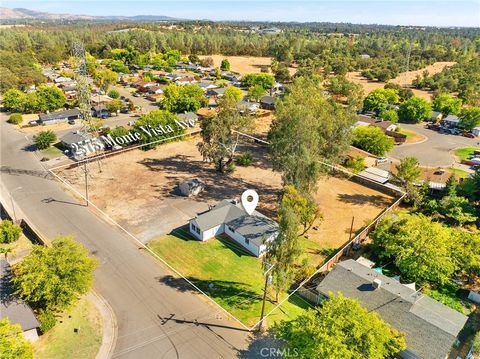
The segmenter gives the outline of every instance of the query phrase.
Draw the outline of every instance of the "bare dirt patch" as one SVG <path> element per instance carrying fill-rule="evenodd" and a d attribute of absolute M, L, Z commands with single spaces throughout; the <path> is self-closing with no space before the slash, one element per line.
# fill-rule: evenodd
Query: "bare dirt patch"
<path fill-rule="evenodd" d="M 240 198 L 241 193 L 247 189 L 256 189 L 260 196 L 259 211 L 273 218 L 276 217 L 278 196 L 281 190 L 281 175 L 271 169 L 265 148 L 251 142 L 243 142 L 238 150 L 251 152 L 255 161 L 254 165 L 249 167 L 237 167 L 233 174 L 218 174 L 211 164 L 204 163 L 197 149 L 198 137 L 178 142 L 167 143 L 151 151 L 134 150 L 102 160 L 101 165 L 94 163 L 89 164 L 89 192 L 91 201 L 144 242 L 167 233 L 182 225 L 199 213 L 208 210 L 208 205 L 214 204 L 223 199 Z M 315 229 L 311 229 L 308 234 L 312 253 L 325 247 L 335 248 L 340 246 L 348 240 L 352 216 L 355 216 L 353 231 L 361 229 L 367 221 L 376 217 L 394 198 L 344 178 L 329 177 L 320 181 L 316 198 L 324 215 L 324 221 Z M 196 197 L 186 198 L 178 195 L 176 188 L 179 182 L 196 177 L 207 185 L 206 190 Z M 84 175 L 82 167 L 59 171 L 59 175 L 68 180 L 80 193 L 84 192 Z"/>
<path fill-rule="evenodd" d="M 242 75 L 250 73 L 261 72 L 261 68 L 264 66 L 270 66 L 271 64 L 272 58 L 268 57 L 242 56 L 226 56 L 217 54 L 213 55 L 200 56 L 200 58 L 210 57 L 213 59 L 215 67 L 219 67 L 223 59 L 227 59 L 230 63 L 232 71 L 242 74 Z M 295 73 L 296 69 L 292 67 L 288 69 L 292 75 Z"/>
<path fill-rule="evenodd" d="M 440 72 L 447 67 L 453 66 L 456 62 L 437 62 L 433 64 L 425 67 L 425 68 L 413 71 L 404 72 L 400 73 L 397 77 L 389 81 L 388 82 L 397 84 L 408 87 L 410 86 L 417 75 L 421 76 L 424 71 L 428 71 L 430 75 L 432 75 Z M 366 94 L 367 94 L 374 90 L 379 88 L 383 88 L 386 83 L 385 82 L 373 81 L 368 80 L 360 75 L 360 72 L 357 71 L 348 73 L 346 77 L 351 81 L 358 83 L 362 85 Z M 422 90 L 412 89 L 415 95 L 423 98 L 431 101 L 432 96 L 431 92 Z"/>

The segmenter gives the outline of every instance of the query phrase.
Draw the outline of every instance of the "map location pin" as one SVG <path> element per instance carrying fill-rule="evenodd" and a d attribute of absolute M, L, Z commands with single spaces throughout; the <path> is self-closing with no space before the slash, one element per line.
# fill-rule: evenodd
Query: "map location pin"
<path fill-rule="evenodd" d="M 249 190 L 244 191 L 241 197 L 242 203 L 242 205 L 246 212 L 250 215 L 252 215 L 258 203 L 259 197 L 256 191 L 254 190 L 249 189 Z M 251 200 L 248 199 L 251 198 Z"/>

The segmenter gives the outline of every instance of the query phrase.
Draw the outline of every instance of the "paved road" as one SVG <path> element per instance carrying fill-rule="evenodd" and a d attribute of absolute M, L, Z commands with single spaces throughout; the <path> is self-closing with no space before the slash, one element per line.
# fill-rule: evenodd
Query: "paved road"
<path fill-rule="evenodd" d="M 427 140 L 419 143 L 406 144 L 397 146 L 389 153 L 389 157 L 400 159 L 409 156 L 413 156 L 417 158 L 421 165 L 435 167 L 445 167 L 454 165 L 456 161 L 452 151 L 457 148 L 464 147 L 478 146 L 480 142 L 480 138 L 472 139 L 461 136 L 442 134 L 436 131 L 424 128 L 422 124 L 415 125 L 407 124 L 402 124 L 401 127 L 415 131 L 427 137 Z"/>
<path fill-rule="evenodd" d="M 235 358 L 238 351 L 247 346 L 247 334 L 237 329 L 237 325 L 218 310 L 181 282 L 175 281 L 166 281 L 170 273 L 152 257 L 138 246 L 121 231 L 104 222 L 62 190 L 58 182 L 48 177 L 33 153 L 23 150 L 27 143 L 24 136 L 5 122 L 6 117 L 3 113 L 0 117 L 1 141 L 1 182 L 10 191 L 22 186 L 12 194 L 14 200 L 30 220 L 50 239 L 58 235 L 73 235 L 98 258 L 100 265 L 95 274 L 95 288 L 112 306 L 118 322 L 118 335 L 114 358 Z M 196 325 L 195 321 L 210 325 Z"/>

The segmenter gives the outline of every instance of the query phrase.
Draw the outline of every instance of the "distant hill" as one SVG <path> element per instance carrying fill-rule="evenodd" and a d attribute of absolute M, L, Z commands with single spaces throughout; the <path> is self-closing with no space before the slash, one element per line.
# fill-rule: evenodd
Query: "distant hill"
<path fill-rule="evenodd" d="M 8 20 L 78 20 L 103 21 L 107 20 L 130 21 L 164 21 L 179 20 L 171 17 L 160 15 L 147 15 L 125 16 L 98 16 L 86 15 L 66 14 L 62 14 L 43 12 L 22 8 L 10 8 L 0 7 L 0 17 L 1 21 Z"/>

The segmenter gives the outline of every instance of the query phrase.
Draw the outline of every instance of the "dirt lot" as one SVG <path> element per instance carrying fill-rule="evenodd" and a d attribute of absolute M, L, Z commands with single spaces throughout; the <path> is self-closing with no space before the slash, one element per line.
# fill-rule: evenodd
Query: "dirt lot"
<path fill-rule="evenodd" d="M 423 71 L 427 70 L 431 76 L 432 75 L 441 72 L 444 68 L 452 66 L 456 63 L 454 62 L 437 62 L 424 68 L 419 70 L 404 72 L 399 74 L 396 78 L 389 81 L 389 82 L 398 84 L 404 86 L 410 86 L 417 75 L 422 75 Z M 359 72 L 349 72 L 346 77 L 353 82 L 358 83 L 362 85 L 366 94 L 367 94 L 376 89 L 384 87 L 385 83 L 376 81 L 370 81 L 362 77 Z M 427 91 L 412 89 L 415 95 L 429 100 L 432 98 L 432 94 Z"/>
<path fill-rule="evenodd" d="M 102 160 L 101 167 L 95 163 L 89 164 L 89 191 L 91 201 L 97 205 L 144 242 L 169 232 L 173 229 L 184 224 L 198 213 L 207 210 L 209 205 L 226 198 L 239 198 L 243 191 L 250 188 L 257 190 L 260 196 L 258 211 L 274 218 L 277 210 L 277 197 L 281 187 L 281 176 L 271 170 L 266 155 L 266 150 L 255 144 L 246 142 L 240 146 L 240 151 L 250 151 L 254 156 L 256 166 L 248 167 L 237 166 L 235 173 L 222 175 L 216 173 L 212 166 L 203 162 L 196 147 L 199 138 L 191 138 L 185 141 L 169 143 L 149 151 L 134 150 L 120 155 Z M 367 220 L 371 220 L 392 202 L 392 198 L 376 191 L 346 179 L 330 177 L 321 181 L 316 197 L 325 218 L 323 222 L 316 230 L 312 229 L 308 234 L 312 243 L 309 247 L 313 250 L 317 247 L 338 247 L 348 240 L 352 216 L 355 216 L 354 231 L 361 229 Z M 180 197 L 177 193 L 176 187 L 180 180 L 198 178 L 206 184 L 207 189 L 198 196 L 193 198 Z M 84 174 L 81 168 L 59 171 L 59 175 L 65 178 L 83 193 L 84 189 Z"/>
<path fill-rule="evenodd" d="M 200 56 L 201 58 L 210 57 L 214 60 L 214 67 L 220 67 L 221 61 L 224 59 L 228 59 L 230 63 L 232 71 L 237 72 L 243 75 L 248 73 L 261 72 L 261 66 L 270 66 L 272 59 L 269 57 L 236 56 L 211 55 L 206 56 Z M 295 73 L 296 69 L 292 68 L 289 68 L 291 74 Z"/>

